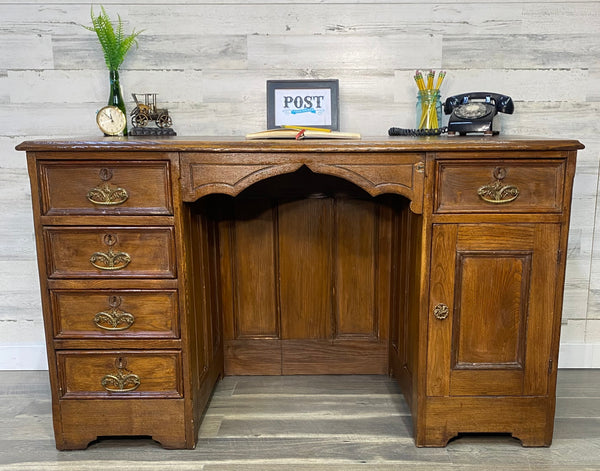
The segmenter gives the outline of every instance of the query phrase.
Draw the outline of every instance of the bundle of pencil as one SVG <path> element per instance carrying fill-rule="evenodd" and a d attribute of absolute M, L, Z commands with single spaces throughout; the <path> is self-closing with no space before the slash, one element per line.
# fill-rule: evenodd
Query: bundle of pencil
<path fill-rule="evenodd" d="M 421 99 L 421 114 L 418 129 L 435 129 L 439 127 L 437 111 L 437 100 L 439 96 L 439 90 L 446 74 L 446 71 L 440 71 L 435 82 L 435 71 L 431 70 L 427 73 L 427 84 L 421 72 L 418 69 L 415 74 L 414 79 L 417 85 Z"/>

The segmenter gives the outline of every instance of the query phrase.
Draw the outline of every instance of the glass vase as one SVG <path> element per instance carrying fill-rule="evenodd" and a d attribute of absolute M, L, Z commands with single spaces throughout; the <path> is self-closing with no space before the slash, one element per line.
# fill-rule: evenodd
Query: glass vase
<path fill-rule="evenodd" d="M 441 127 L 442 113 L 442 105 L 439 90 L 431 89 L 433 90 L 422 90 L 418 92 L 416 108 L 416 125 L 417 129 L 437 129 Z"/>
<path fill-rule="evenodd" d="M 127 117 L 125 102 L 123 98 L 121 87 L 120 85 L 119 72 L 118 70 L 110 70 L 109 73 L 110 90 L 108 102 L 108 105 L 112 105 L 118 107 L 123 113 Z M 125 125 L 122 135 L 127 136 L 127 125 Z"/>

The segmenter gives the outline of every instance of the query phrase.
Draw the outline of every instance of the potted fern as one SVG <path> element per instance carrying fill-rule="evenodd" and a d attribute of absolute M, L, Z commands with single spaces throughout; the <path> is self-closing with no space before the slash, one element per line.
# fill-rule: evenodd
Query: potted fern
<path fill-rule="evenodd" d="M 87 29 L 96 33 L 102 48 L 106 64 L 109 70 L 110 90 L 108 104 L 116 106 L 126 115 L 125 103 L 122 94 L 119 77 L 119 69 L 131 47 L 135 44 L 137 47 L 137 36 L 142 32 L 133 30 L 131 34 L 125 36 L 123 32 L 123 23 L 119 15 L 116 27 L 108 16 L 103 6 L 101 6 L 101 12 L 95 17 L 92 6 L 91 13 L 92 26 L 88 26 L 82 25 Z M 127 136 L 127 128 L 122 132 Z"/>

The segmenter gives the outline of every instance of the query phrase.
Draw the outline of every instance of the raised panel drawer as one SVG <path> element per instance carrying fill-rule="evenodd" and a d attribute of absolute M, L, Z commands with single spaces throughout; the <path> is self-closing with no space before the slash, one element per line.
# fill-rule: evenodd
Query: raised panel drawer
<path fill-rule="evenodd" d="M 136 215 L 172 215 L 173 211 L 168 161 L 102 161 L 71 162 L 55 161 L 42 161 L 37 164 L 40 178 L 42 215 Z"/>
<path fill-rule="evenodd" d="M 177 290 L 52 290 L 50 293 L 53 313 L 54 337 L 58 339 L 101 338 L 179 338 Z"/>
<path fill-rule="evenodd" d="M 104 278 L 123 277 L 146 278 L 176 278 L 176 273 L 173 227 L 153 227 L 135 228 L 113 227 L 98 227 L 94 228 L 49 226 L 43 228 L 43 232 L 47 256 L 47 276 L 52 278 L 100 277 Z"/>
<path fill-rule="evenodd" d="M 530 212 L 534 213 L 561 212 L 563 207 L 565 168 L 565 161 L 561 159 L 535 160 L 466 160 L 438 161 L 436 172 L 435 211 L 439 213 L 464 212 Z"/>
<path fill-rule="evenodd" d="M 151 351 L 147 352 L 129 351 L 57 351 L 57 357 L 61 398 L 132 397 L 148 397 L 177 398 L 182 397 L 181 356 L 180 351 Z"/>

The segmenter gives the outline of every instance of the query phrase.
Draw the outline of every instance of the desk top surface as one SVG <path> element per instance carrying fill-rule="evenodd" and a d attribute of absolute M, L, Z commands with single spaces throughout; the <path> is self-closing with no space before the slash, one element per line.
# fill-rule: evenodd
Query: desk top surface
<path fill-rule="evenodd" d="M 557 139 L 499 135 L 497 136 L 446 136 L 424 137 L 386 137 L 364 138 L 357 140 L 335 139 L 273 139 L 247 140 L 242 137 L 163 137 L 159 138 L 147 137 L 98 137 L 59 139 L 47 139 L 26 141 L 16 146 L 17 150 L 36 152 L 49 151 L 100 151 L 104 150 L 117 151 L 203 152 L 368 152 L 372 151 L 383 152 L 433 152 L 515 150 L 575 150 L 585 148 L 579 141 L 570 139 Z"/>

